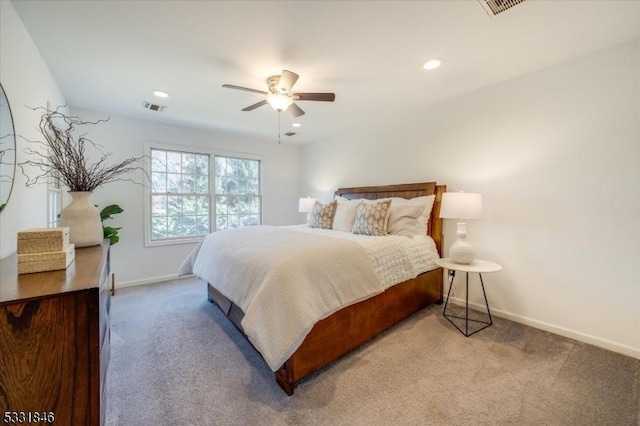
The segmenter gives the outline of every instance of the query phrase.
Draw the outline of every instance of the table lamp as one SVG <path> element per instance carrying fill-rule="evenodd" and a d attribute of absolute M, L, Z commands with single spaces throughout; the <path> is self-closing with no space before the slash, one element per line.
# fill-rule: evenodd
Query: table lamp
<path fill-rule="evenodd" d="M 316 198 L 307 197 L 305 198 L 301 198 L 299 199 L 298 212 L 303 213 L 308 213 L 312 211 L 314 205 L 317 200 Z"/>
<path fill-rule="evenodd" d="M 454 192 L 444 192 L 442 198 L 442 202 L 440 212 L 440 217 L 444 219 L 457 219 L 457 239 L 450 249 L 450 257 L 455 263 L 466 264 L 472 263 L 475 259 L 475 252 L 473 248 L 466 240 L 466 225 L 464 220 L 475 219 L 479 219 L 482 214 L 482 195 L 478 193 Z"/>

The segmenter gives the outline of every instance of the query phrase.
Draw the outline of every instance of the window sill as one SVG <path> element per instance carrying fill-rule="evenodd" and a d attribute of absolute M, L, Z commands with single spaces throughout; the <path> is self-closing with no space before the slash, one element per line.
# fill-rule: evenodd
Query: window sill
<path fill-rule="evenodd" d="M 201 242 L 204 236 L 199 236 L 201 237 L 180 238 L 160 240 L 150 241 L 145 241 L 145 248 L 176 245 L 187 244 L 196 244 Z"/>

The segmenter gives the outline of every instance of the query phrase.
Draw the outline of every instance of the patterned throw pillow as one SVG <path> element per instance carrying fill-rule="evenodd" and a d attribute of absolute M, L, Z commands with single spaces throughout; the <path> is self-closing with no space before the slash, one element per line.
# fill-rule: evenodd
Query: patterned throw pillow
<path fill-rule="evenodd" d="M 355 234 L 378 236 L 386 235 L 387 231 L 387 226 L 391 202 L 391 200 L 383 200 L 371 203 L 369 202 L 364 202 L 357 207 L 356 217 L 352 232 Z"/>
<path fill-rule="evenodd" d="M 307 226 L 313 228 L 332 229 L 332 224 L 336 209 L 337 204 L 335 200 L 324 205 L 316 201 L 311 212 L 307 215 Z"/>

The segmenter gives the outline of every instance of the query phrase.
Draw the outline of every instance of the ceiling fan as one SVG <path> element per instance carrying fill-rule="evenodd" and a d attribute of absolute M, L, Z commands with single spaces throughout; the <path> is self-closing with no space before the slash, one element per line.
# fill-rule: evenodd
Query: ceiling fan
<path fill-rule="evenodd" d="M 335 99 L 335 93 L 312 93 L 292 92 L 292 88 L 298 79 L 300 75 L 284 69 L 281 74 L 268 77 L 266 81 L 268 87 L 268 91 L 259 90 L 250 88 L 227 84 L 222 87 L 258 93 L 266 96 L 266 99 L 242 109 L 242 111 L 251 111 L 268 103 L 278 112 L 288 110 L 293 116 L 298 117 L 306 113 L 293 101 L 320 101 L 333 102 Z"/>

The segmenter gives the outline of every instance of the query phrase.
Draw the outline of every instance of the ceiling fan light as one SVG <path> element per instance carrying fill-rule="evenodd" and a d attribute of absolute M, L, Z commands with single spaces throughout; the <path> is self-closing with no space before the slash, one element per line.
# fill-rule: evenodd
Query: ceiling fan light
<path fill-rule="evenodd" d="M 280 112 L 284 111 L 293 103 L 293 99 L 287 95 L 279 94 L 270 94 L 267 96 L 267 100 L 274 110 Z"/>

